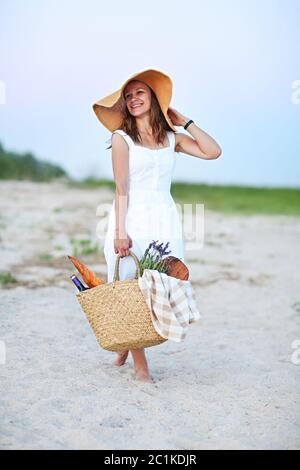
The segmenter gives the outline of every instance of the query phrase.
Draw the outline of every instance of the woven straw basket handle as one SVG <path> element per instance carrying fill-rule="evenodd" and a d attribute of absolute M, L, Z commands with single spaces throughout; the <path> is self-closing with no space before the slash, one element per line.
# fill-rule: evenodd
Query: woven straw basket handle
<path fill-rule="evenodd" d="M 129 252 L 130 254 L 133 258 L 137 268 L 135 278 L 136 279 L 141 276 L 141 270 L 138 258 L 137 257 L 130 249 Z M 116 259 L 114 275 L 113 281 L 118 281 L 119 279 L 119 265 L 121 257 L 121 256 L 122 255 L 118 254 Z"/>

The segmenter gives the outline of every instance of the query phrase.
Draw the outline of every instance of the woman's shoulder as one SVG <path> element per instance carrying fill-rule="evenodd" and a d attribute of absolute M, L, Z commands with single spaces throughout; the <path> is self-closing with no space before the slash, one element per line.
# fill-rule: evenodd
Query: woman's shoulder
<path fill-rule="evenodd" d="M 112 136 L 114 133 L 119 133 L 121 135 L 128 135 L 124 130 L 120 129 L 116 129 L 116 130 L 112 132 Z"/>
<path fill-rule="evenodd" d="M 112 146 L 112 138 L 114 134 L 118 134 L 122 136 L 127 143 L 129 147 L 130 148 L 132 144 L 132 141 L 130 137 L 124 130 L 120 129 L 116 129 L 111 133 L 111 137 L 106 141 L 109 145 L 108 149 L 109 148 Z"/>

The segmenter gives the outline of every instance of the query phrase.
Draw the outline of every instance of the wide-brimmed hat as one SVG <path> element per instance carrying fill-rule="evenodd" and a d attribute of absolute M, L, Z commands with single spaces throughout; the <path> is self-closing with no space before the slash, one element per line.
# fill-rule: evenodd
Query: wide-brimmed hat
<path fill-rule="evenodd" d="M 156 69 L 146 69 L 130 76 L 117 91 L 99 100 L 92 105 L 94 112 L 99 120 L 108 130 L 112 132 L 120 128 L 123 120 L 123 115 L 122 110 L 124 109 L 125 101 L 123 95 L 123 91 L 128 82 L 134 79 L 143 81 L 146 84 L 152 89 L 155 94 L 163 114 L 170 127 L 175 131 L 176 130 L 170 118 L 167 113 L 172 96 L 172 88 L 173 86 L 171 78 L 165 73 Z"/>

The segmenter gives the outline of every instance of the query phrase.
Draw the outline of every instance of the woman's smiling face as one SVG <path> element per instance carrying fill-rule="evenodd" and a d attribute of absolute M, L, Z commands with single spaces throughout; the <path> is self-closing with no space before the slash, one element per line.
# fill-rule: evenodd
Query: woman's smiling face
<path fill-rule="evenodd" d="M 124 96 L 126 105 L 129 112 L 134 116 L 139 116 L 146 112 L 150 111 L 151 105 L 151 93 L 150 89 L 146 84 L 141 81 L 137 80 L 133 80 L 127 84 L 124 90 Z"/>

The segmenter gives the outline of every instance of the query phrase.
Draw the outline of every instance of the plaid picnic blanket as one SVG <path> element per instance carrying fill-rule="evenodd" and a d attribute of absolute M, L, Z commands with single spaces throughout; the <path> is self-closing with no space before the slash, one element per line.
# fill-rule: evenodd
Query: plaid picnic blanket
<path fill-rule="evenodd" d="M 182 341 L 186 336 L 188 325 L 200 319 L 200 314 L 197 307 L 193 289 L 190 281 L 184 281 L 167 275 L 156 270 L 148 269 L 144 269 L 142 276 L 138 278 L 138 284 L 143 295 L 150 310 L 154 329 L 164 338 L 178 342 Z"/>

